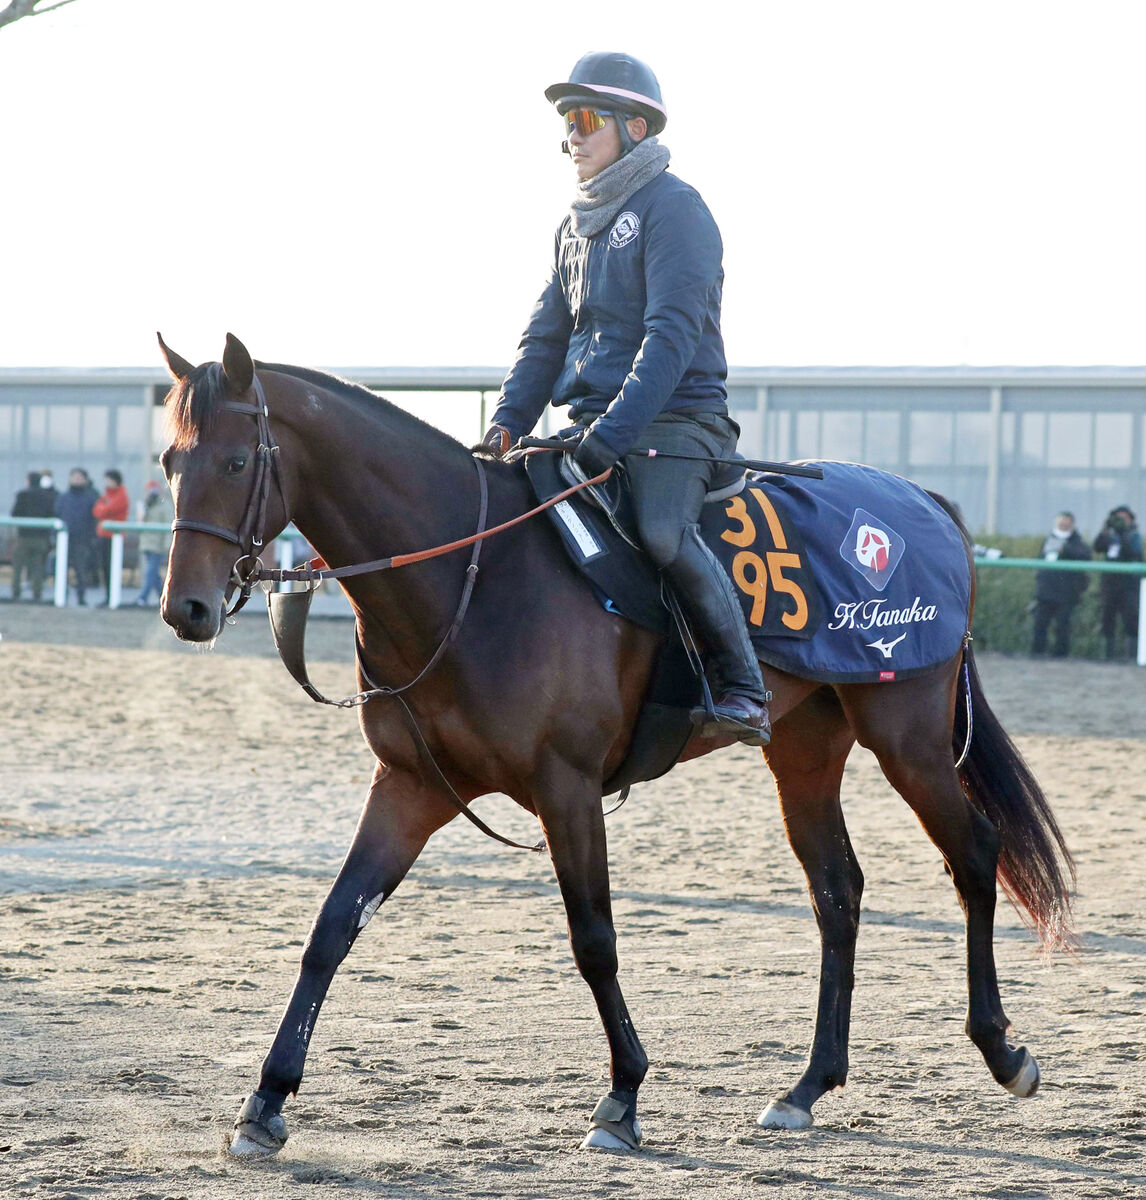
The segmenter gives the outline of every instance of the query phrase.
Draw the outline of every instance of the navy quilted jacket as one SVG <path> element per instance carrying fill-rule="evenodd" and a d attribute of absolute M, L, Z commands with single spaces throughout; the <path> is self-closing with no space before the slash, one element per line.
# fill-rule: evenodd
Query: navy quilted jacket
<path fill-rule="evenodd" d="M 531 431 L 550 399 L 556 405 L 569 405 L 571 418 L 587 422 L 619 454 L 636 446 L 645 427 L 661 412 L 727 412 L 725 379 L 728 372 L 719 324 L 723 276 L 721 239 L 716 224 L 697 191 L 665 171 L 632 195 L 610 227 L 590 238 L 575 235 L 568 216 L 556 232 L 554 264 L 505 381 L 493 421 L 507 428 L 514 439 Z"/>

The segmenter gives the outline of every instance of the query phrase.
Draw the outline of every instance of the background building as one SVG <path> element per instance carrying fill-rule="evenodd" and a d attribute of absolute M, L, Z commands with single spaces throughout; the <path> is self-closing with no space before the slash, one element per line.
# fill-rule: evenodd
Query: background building
<path fill-rule="evenodd" d="M 1146 506 L 1146 368 L 733 368 L 729 379 L 732 414 L 741 425 L 744 454 L 773 459 L 823 457 L 865 462 L 905 475 L 957 502 L 973 532 L 1013 534 L 1041 532 L 1057 509 L 1073 509 L 1084 532 L 1093 533 L 1110 507 L 1126 503 L 1140 513 Z M 51 468 L 60 487 L 72 466 L 85 466 L 97 484 L 109 466 L 122 470 L 132 499 L 138 498 L 164 444 L 162 401 L 169 383 L 162 369 L 1 369 L 0 374 L 0 497 L 14 497 L 29 470 Z M 467 442 L 478 440 L 504 374 L 501 368 L 338 368 L 337 373 L 370 386 Z"/>

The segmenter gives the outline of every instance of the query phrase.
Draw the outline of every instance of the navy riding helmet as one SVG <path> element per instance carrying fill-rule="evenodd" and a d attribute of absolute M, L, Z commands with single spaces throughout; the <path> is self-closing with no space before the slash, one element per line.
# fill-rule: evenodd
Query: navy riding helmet
<path fill-rule="evenodd" d="M 652 70 L 644 63 L 626 54 L 615 52 L 592 52 L 582 57 L 573 68 L 568 81 L 552 85 L 545 90 L 546 99 L 553 103 L 561 115 L 580 106 L 590 106 L 623 117 L 644 117 L 650 136 L 656 136 L 666 127 L 667 115 L 659 84 Z M 632 148 L 623 120 L 619 122 L 626 152 Z"/>

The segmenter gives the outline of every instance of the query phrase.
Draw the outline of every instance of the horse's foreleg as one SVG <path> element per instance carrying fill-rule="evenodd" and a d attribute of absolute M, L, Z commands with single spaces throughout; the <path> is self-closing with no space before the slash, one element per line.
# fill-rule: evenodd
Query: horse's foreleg
<path fill-rule="evenodd" d="M 572 951 L 579 970 L 592 992 L 607 1036 L 611 1057 L 611 1092 L 599 1102 L 592 1116 L 592 1127 L 582 1146 L 621 1149 L 639 1147 L 641 1132 L 636 1113 L 637 1091 L 647 1072 L 648 1059 L 631 1022 L 617 978 L 616 938 L 611 908 L 605 829 L 598 783 L 565 766 L 548 772 L 543 797 L 538 797 L 538 808 L 566 910 Z"/>
<path fill-rule="evenodd" d="M 281 1109 L 287 1097 L 298 1091 L 313 1027 L 335 972 L 376 910 L 400 883 L 432 832 L 448 821 L 456 811 L 428 793 L 416 779 L 378 767 L 348 854 L 315 920 L 303 952 L 299 974 L 271 1048 L 263 1063 L 258 1089 L 244 1103 L 237 1118 L 231 1144 L 232 1153 L 242 1156 L 263 1156 L 275 1153 L 286 1142 L 287 1132 Z"/>
<path fill-rule="evenodd" d="M 796 1085 L 762 1112 L 757 1123 L 765 1128 L 806 1128 L 813 1123 L 812 1106 L 827 1091 L 845 1084 L 848 1068 L 848 1045 L 855 950 L 864 877 L 851 847 L 840 804 L 840 781 L 853 738 L 833 696 L 820 693 L 814 696 L 778 722 L 776 733 L 765 754 L 775 777 L 788 839 L 806 875 L 821 940 L 821 963 L 817 1015 L 812 1047 L 806 1069 Z"/>

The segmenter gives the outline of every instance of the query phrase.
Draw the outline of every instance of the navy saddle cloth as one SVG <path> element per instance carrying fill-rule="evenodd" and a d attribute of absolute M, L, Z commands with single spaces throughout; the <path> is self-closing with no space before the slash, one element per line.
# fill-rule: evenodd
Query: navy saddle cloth
<path fill-rule="evenodd" d="M 823 481 L 775 473 L 747 473 L 744 489 L 730 498 L 704 505 L 701 535 L 728 572 L 743 605 L 750 634 L 760 660 L 792 674 L 824 682 L 894 682 L 929 670 L 957 654 L 967 627 L 971 580 L 969 559 L 959 528 L 939 503 L 917 485 L 901 477 L 859 464 L 808 460 L 824 470 Z M 669 634 L 672 620 L 661 598 L 661 578 L 645 555 L 628 542 L 599 507 L 579 494 L 548 510 L 573 562 L 592 584 L 605 608 L 654 631 Z M 537 499 L 545 501 L 570 486 L 561 473 L 559 453 L 531 453 L 525 463 Z M 635 540 L 621 488 L 615 521 Z"/>

